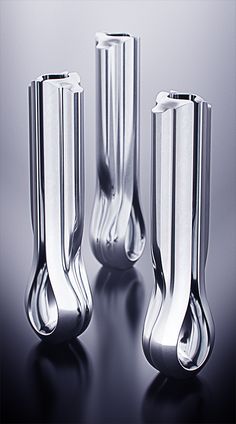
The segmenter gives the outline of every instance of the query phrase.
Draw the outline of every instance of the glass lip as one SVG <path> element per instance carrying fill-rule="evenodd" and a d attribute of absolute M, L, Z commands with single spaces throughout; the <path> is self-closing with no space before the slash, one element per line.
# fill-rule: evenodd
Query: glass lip
<path fill-rule="evenodd" d="M 107 31 L 106 35 L 108 36 L 115 37 L 131 37 L 131 35 L 127 33 L 108 33 Z"/>
<path fill-rule="evenodd" d="M 67 72 L 63 72 L 65 73 L 58 73 L 52 74 L 54 73 L 49 74 L 45 74 L 41 76 L 42 80 L 42 81 L 51 80 L 64 79 L 68 77 L 69 77 L 69 73 Z"/>
<path fill-rule="evenodd" d="M 181 93 L 171 92 L 173 93 L 169 93 L 168 96 L 169 98 L 179 100 L 186 100 L 195 101 L 196 99 L 196 95 L 187 93 Z"/>

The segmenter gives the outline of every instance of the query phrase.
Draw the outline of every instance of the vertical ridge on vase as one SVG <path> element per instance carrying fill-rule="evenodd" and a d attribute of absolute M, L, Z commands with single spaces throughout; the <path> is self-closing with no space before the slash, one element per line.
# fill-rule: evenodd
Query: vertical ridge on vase
<path fill-rule="evenodd" d="M 90 289 L 81 254 L 84 212 L 84 176 L 83 139 L 83 90 L 80 85 L 79 76 L 75 73 L 45 75 L 32 82 L 29 91 L 30 123 L 30 168 L 31 190 L 31 209 L 34 238 L 34 253 L 31 277 L 26 296 L 26 309 L 29 320 L 34 330 L 42 339 L 54 342 L 61 342 L 69 340 L 83 332 L 90 321 L 92 309 L 92 301 Z"/>
<path fill-rule="evenodd" d="M 139 201 L 139 87 L 139 40 L 127 34 L 113 34 L 97 33 L 96 38 L 96 84 L 97 92 L 96 96 L 97 108 L 96 118 L 97 136 L 97 185 L 91 225 L 91 244 L 95 257 L 104 265 L 124 269 L 133 265 L 140 257 L 143 251 L 145 243 L 145 232 L 144 223 Z"/>
<path fill-rule="evenodd" d="M 152 256 L 155 277 L 155 285 L 146 316 L 143 334 L 143 347 L 147 358 L 152 365 L 166 375 L 179 378 L 185 378 L 196 374 L 203 367 L 210 355 L 214 341 L 214 327 L 205 292 L 205 268 L 207 252 L 209 228 L 210 143 L 211 106 L 197 95 L 170 93 L 160 93 L 157 97 L 157 103 L 152 112 L 152 177 L 151 210 Z"/>

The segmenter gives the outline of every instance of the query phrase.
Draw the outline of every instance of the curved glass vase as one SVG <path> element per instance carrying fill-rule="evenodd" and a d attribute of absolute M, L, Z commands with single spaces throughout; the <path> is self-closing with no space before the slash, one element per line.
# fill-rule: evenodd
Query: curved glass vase
<path fill-rule="evenodd" d="M 90 320 L 92 307 L 92 300 L 89 286 L 81 255 L 81 245 L 83 228 L 84 208 L 84 170 L 83 147 L 83 90 L 80 85 L 80 77 L 75 73 L 61 73 L 42 76 L 32 82 L 29 88 L 30 142 L 31 213 L 34 236 L 34 252 L 32 270 L 29 286 L 26 295 L 26 307 L 27 315 L 31 325 L 40 338 L 57 343 L 63 342 L 74 338 L 85 330 Z"/>
<path fill-rule="evenodd" d="M 91 243 L 94 256 L 104 265 L 121 269 L 130 268 L 141 256 L 145 245 L 145 233 L 144 222 L 140 206 L 138 189 L 139 167 L 139 39 L 126 34 L 113 34 L 97 33 L 96 38 L 96 64 L 97 78 L 96 82 L 97 94 L 97 185 L 91 225 Z"/>
<path fill-rule="evenodd" d="M 152 256 L 155 277 L 155 285 L 145 321 L 143 336 L 144 351 L 149 362 L 162 373 L 168 376 L 179 378 L 189 377 L 196 374 L 204 366 L 212 350 L 214 339 L 214 327 L 205 292 L 205 267 L 208 245 L 209 221 L 210 154 L 211 106 L 196 95 L 172 93 L 160 93 L 157 97 L 157 103 L 152 112 L 152 173 L 151 216 Z"/>

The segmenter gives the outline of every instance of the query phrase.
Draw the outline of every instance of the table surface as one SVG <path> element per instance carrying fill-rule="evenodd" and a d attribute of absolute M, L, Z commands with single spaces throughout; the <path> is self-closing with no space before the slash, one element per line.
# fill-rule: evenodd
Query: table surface
<path fill-rule="evenodd" d="M 17 296 L 8 305 L 8 315 L 13 308 L 17 308 L 8 321 L 3 360 L 3 422 L 12 422 L 93 423 L 200 422 L 234 422 L 235 410 L 235 358 L 233 353 L 231 328 L 234 324 L 228 319 L 222 319 L 225 313 L 215 314 L 216 338 L 214 350 L 208 363 L 199 375 L 193 379 L 185 381 L 175 381 L 164 377 L 148 364 L 144 356 L 141 344 L 142 326 L 153 281 L 152 267 L 147 265 L 149 258 L 148 251 L 135 267 L 127 271 L 115 271 L 93 264 L 94 276 L 90 278 L 94 301 L 94 312 L 90 326 L 82 336 L 70 344 L 61 346 L 48 346 L 45 342 L 40 342 L 29 326 L 24 313 L 22 298 Z M 9 285 L 14 283 L 9 279 Z"/>

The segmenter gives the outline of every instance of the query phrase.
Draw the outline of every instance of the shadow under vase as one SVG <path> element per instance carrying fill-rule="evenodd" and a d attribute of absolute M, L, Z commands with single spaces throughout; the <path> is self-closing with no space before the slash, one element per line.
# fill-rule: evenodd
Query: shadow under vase
<path fill-rule="evenodd" d="M 86 420 L 89 396 L 92 378 L 92 369 L 91 362 L 85 349 L 77 339 L 70 343 L 59 345 L 51 345 L 41 342 L 32 350 L 29 356 L 28 365 L 27 369 L 31 388 L 30 393 L 32 416 L 32 422 L 85 422 Z"/>

